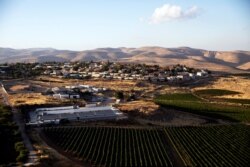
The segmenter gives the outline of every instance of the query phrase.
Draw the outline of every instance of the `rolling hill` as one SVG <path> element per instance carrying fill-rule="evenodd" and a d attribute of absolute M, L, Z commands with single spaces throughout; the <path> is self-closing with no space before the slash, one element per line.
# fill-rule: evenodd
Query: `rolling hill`
<path fill-rule="evenodd" d="M 167 65 L 180 64 L 184 64 L 192 67 L 199 68 L 206 68 L 213 71 L 236 72 L 250 72 L 250 51 L 211 51 L 186 47 L 172 48 L 154 47 L 126 48 L 122 47 L 120 48 L 100 48 L 92 50 L 78 51 L 62 50 L 58 50 L 51 48 L 42 48 L 22 49 L 0 48 L 0 63 L 4 63 L 6 62 L 10 63 L 21 62 L 42 62 L 55 61 L 59 62 L 70 61 L 101 61 L 106 60 L 124 62 L 135 62 L 151 64 Z"/>

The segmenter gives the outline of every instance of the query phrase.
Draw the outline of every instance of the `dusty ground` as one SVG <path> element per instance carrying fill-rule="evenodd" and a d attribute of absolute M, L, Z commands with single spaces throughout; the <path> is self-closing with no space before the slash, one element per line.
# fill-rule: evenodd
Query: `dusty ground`
<path fill-rule="evenodd" d="M 136 101 L 124 103 L 117 106 L 120 110 L 132 115 L 135 116 L 135 120 L 139 122 L 138 123 L 146 125 L 148 124 L 164 126 L 190 126 L 197 125 L 216 124 L 225 124 L 228 122 L 217 119 L 212 119 L 207 117 L 180 111 L 172 109 L 164 108 L 163 108 L 158 105 L 157 105 L 151 101 L 147 101 L 139 100 L 141 101 Z M 139 112 L 140 114 L 136 113 L 134 112 Z"/>
<path fill-rule="evenodd" d="M 43 77 L 41 81 L 40 82 L 38 78 L 34 81 L 30 81 L 33 83 L 40 84 L 38 85 L 45 84 L 49 84 L 52 86 L 59 86 L 76 85 L 81 84 L 85 85 L 89 85 L 99 87 L 103 87 L 107 88 L 111 90 L 120 91 L 129 91 L 133 90 L 138 91 L 153 91 L 156 87 L 156 85 L 144 82 L 145 81 L 139 82 L 141 81 L 125 80 L 111 80 L 97 79 L 87 80 L 67 79 L 53 78 L 47 77 Z M 42 80 L 45 80 L 45 82 L 42 82 Z"/>
<path fill-rule="evenodd" d="M 97 87 L 103 87 L 107 88 L 111 90 L 122 91 L 129 91 L 133 90 L 138 91 L 153 91 L 156 87 L 156 85 L 144 82 L 135 81 L 131 80 L 104 80 L 100 79 L 96 80 L 97 79 L 87 80 L 67 79 L 56 78 L 44 76 L 40 76 L 42 77 L 37 77 L 31 80 L 17 80 L 5 81 L 4 83 L 7 90 L 8 91 L 14 92 L 23 91 L 32 91 L 37 92 L 42 91 L 38 89 L 40 88 L 44 88 L 42 89 L 46 90 L 46 88 L 58 87 L 62 87 L 70 85 L 77 85 L 79 84 L 96 86 Z"/>
<path fill-rule="evenodd" d="M 63 100 L 59 100 L 51 97 L 49 96 L 42 95 L 41 93 L 19 93 L 15 94 L 11 94 L 9 95 L 9 99 L 10 103 L 14 106 L 17 106 L 25 104 L 31 105 L 38 104 L 57 104 L 63 102 Z"/>
<path fill-rule="evenodd" d="M 58 87 L 62 87 L 70 85 L 76 85 L 81 84 L 90 85 L 98 87 L 104 87 L 112 91 L 135 92 L 139 93 L 143 97 L 148 97 L 152 98 L 154 94 L 165 93 L 170 88 L 167 86 L 161 86 L 145 82 L 141 82 L 120 80 L 87 80 L 65 79 L 43 76 L 37 77 L 33 79 L 25 80 L 7 80 L 3 82 L 7 91 L 11 95 L 10 97 L 12 104 L 16 105 L 25 104 L 23 103 L 30 104 L 44 104 L 48 102 L 53 103 L 56 99 L 52 99 L 47 96 L 41 95 L 41 92 L 46 92 L 49 88 Z"/>
<path fill-rule="evenodd" d="M 207 89 L 223 89 L 240 92 L 241 94 L 232 95 L 220 96 L 222 98 L 233 98 L 246 99 L 250 99 L 250 79 L 248 79 L 244 77 L 237 76 L 233 76 L 231 77 L 222 77 L 212 83 L 212 84 L 205 86 L 195 88 L 194 90 Z"/>
<path fill-rule="evenodd" d="M 229 122 L 218 119 L 214 119 L 207 117 L 194 114 L 177 110 L 166 108 L 161 108 L 158 110 L 153 114 L 145 118 L 137 118 L 137 122 L 138 121 L 141 123 L 147 123 L 163 126 L 192 126 L 203 125 L 210 124 L 208 125 L 225 124 L 229 124 L 227 123 Z"/>
<path fill-rule="evenodd" d="M 23 85 L 20 84 L 18 85 L 14 85 L 9 88 L 10 90 L 14 92 L 18 91 L 22 91 L 27 90 L 30 86 L 26 84 L 21 84 Z"/>
<path fill-rule="evenodd" d="M 145 114 L 149 114 L 153 112 L 154 112 L 159 109 L 159 106 L 153 102 L 151 101 L 145 101 L 142 100 L 138 101 L 134 101 L 121 104 L 118 105 L 118 108 L 122 111 L 131 112 L 135 110 L 136 110 Z"/>

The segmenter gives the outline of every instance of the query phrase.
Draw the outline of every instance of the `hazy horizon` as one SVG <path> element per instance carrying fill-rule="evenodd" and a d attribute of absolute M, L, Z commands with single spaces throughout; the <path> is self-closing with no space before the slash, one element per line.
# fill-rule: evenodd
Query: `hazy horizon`
<path fill-rule="evenodd" d="M 83 50 L 79 49 L 80 50 L 74 49 L 63 49 L 52 47 L 37 47 L 21 48 L 5 47 L 0 46 L 0 48 L 5 48 L 18 50 L 33 49 L 50 49 L 61 50 L 76 51 L 76 52 L 92 50 L 100 49 L 115 48 L 113 49 L 118 48 L 139 48 L 156 47 L 169 49 L 174 48 L 188 48 L 201 50 L 214 51 L 228 52 L 239 51 L 243 51 L 250 52 L 250 49 L 246 50 L 241 50 L 237 49 L 233 50 L 212 50 L 201 48 L 192 47 L 188 46 L 181 46 L 171 47 L 159 46 L 155 46 L 151 45 L 153 46 L 147 46 L 131 47 L 122 46 L 114 47 L 108 47 L 110 46 L 104 47 L 106 46 L 102 47 L 86 49 L 81 49 Z"/>
<path fill-rule="evenodd" d="M 250 3 L 248 0 L 240 0 L 202 1 L 192 0 L 188 1 L 178 0 L 163 0 L 136 2 L 132 1 L 82 1 L 76 0 L 72 1 L 60 0 L 51 1 L 47 0 L 36 0 L 38 1 L 26 0 L 21 1 L 15 0 L 0 0 L 0 47 L 5 47 L 17 49 L 36 48 L 54 48 L 60 50 L 72 50 L 79 51 L 110 47 L 113 48 L 121 47 L 134 48 L 152 46 L 157 46 L 166 48 L 187 47 L 208 50 L 221 51 L 250 50 L 250 13 L 248 10 Z"/>

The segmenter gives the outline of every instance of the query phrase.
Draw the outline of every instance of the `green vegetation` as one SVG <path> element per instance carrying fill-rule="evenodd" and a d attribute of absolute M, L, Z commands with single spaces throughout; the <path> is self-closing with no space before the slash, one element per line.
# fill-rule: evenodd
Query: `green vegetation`
<path fill-rule="evenodd" d="M 197 95 L 206 97 L 209 96 L 207 97 L 212 96 L 220 96 L 229 95 L 233 95 L 240 94 L 240 92 L 233 91 L 221 89 L 205 89 L 201 90 L 198 90 L 194 92 L 197 94 Z"/>
<path fill-rule="evenodd" d="M 7 165 L 13 163 L 17 161 L 23 161 L 26 159 L 27 155 L 27 151 L 22 143 L 22 147 L 20 141 L 22 141 L 21 136 L 18 130 L 18 128 L 12 121 L 12 113 L 10 112 L 10 108 L 5 106 L 0 105 L 0 153 L 0 165 Z"/>
<path fill-rule="evenodd" d="M 48 127 L 43 129 L 44 134 L 54 144 L 66 153 L 85 161 L 89 162 L 92 166 L 175 166 L 177 161 L 185 166 L 225 166 L 232 167 L 236 166 L 243 167 L 247 167 L 250 163 L 250 130 L 248 126 L 242 125 L 222 125 L 224 126 L 194 127 L 170 127 L 150 129 L 134 128 L 94 127 Z"/>
<path fill-rule="evenodd" d="M 223 102 L 235 103 L 242 104 L 250 104 L 250 99 L 242 99 L 228 98 L 216 98 L 216 101 Z"/>
<path fill-rule="evenodd" d="M 190 93 L 172 93 L 174 94 L 169 94 L 161 95 L 156 98 L 160 99 L 169 100 L 173 101 L 171 100 L 177 101 L 175 100 L 180 101 L 201 101 L 201 99 L 197 97 Z"/>
<path fill-rule="evenodd" d="M 169 137 L 182 158 L 186 166 L 222 166 L 233 167 L 237 166 L 240 167 L 244 167 L 249 166 L 250 162 L 250 129 L 248 126 L 240 125 L 232 126 L 221 126 L 199 127 L 173 127 L 165 128 L 166 135 Z"/>
<path fill-rule="evenodd" d="M 115 93 L 115 97 L 118 99 L 124 99 L 124 95 L 123 92 L 119 91 Z"/>
<path fill-rule="evenodd" d="M 164 132 L 153 129 L 136 129 L 116 128 L 94 127 L 52 127 L 50 128 L 45 128 L 44 132 L 51 140 L 55 144 L 60 147 L 66 152 L 70 153 L 78 158 L 89 162 L 95 166 L 172 166 L 172 163 L 167 153 L 168 151 L 164 142 Z"/>
<path fill-rule="evenodd" d="M 236 106 L 221 104 L 212 103 L 199 100 L 194 95 L 185 93 L 183 94 L 177 93 L 179 94 L 168 94 L 159 96 L 154 99 L 155 102 L 160 105 L 167 107 L 169 107 L 186 111 L 198 114 L 212 117 L 216 118 L 225 119 L 233 121 L 237 121 L 250 122 L 250 107 Z"/>
<path fill-rule="evenodd" d="M 18 63 L 14 64 L 4 64 L 9 66 L 8 67 L 6 70 L 6 77 L 17 78 L 24 78 L 36 76 L 41 75 L 44 70 L 43 68 L 34 68 L 34 67 L 39 64 L 37 63 Z"/>
<path fill-rule="evenodd" d="M 20 153 L 19 154 L 16 159 L 16 161 L 20 162 L 24 162 L 27 158 L 28 154 L 28 151 L 26 147 L 25 147 L 23 142 L 16 142 L 15 144 L 15 148 L 16 152 Z"/>
<path fill-rule="evenodd" d="M 216 96 L 232 95 L 236 95 L 241 93 L 239 92 L 233 91 L 221 89 L 204 89 L 202 90 L 198 90 L 193 93 L 197 94 L 199 96 L 203 97 L 212 101 L 225 102 L 233 103 L 246 104 L 250 104 L 250 99 L 243 99 L 227 98 L 216 98 Z"/>

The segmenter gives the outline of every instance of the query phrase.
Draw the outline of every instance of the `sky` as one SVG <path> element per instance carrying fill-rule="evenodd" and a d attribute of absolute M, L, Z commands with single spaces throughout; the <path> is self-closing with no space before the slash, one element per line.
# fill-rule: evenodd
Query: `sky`
<path fill-rule="evenodd" d="M 250 0 L 135 0 L 32 0 L 0 0 L 0 47 L 7 47 L 19 49 L 24 48 L 45 48 L 50 47 L 58 49 L 77 50 L 84 50 L 105 47 L 140 47 L 145 46 L 178 47 L 184 46 L 210 50 L 250 50 Z"/>

